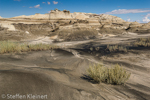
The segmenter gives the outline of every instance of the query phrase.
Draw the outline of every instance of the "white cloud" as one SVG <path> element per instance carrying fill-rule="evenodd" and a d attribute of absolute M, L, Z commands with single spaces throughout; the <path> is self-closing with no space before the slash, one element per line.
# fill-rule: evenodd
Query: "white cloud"
<path fill-rule="evenodd" d="M 146 23 L 150 22 L 150 19 L 147 17 L 150 17 L 150 14 L 148 14 L 143 18 L 143 22 L 147 22 Z"/>
<path fill-rule="evenodd" d="M 110 12 L 106 12 L 106 14 L 121 14 L 134 13 L 141 13 L 150 12 L 150 10 L 146 10 L 138 9 L 117 9 L 119 10 L 114 10 Z"/>
<path fill-rule="evenodd" d="M 48 0 L 47 4 L 50 5 L 50 2 Z"/>
<path fill-rule="evenodd" d="M 32 8 L 34 7 L 30 7 L 28 8 Z"/>
<path fill-rule="evenodd" d="M 54 1 L 53 0 L 53 4 L 58 4 L 58 2 Z"/>
<path fill-rule="evenodd" d="M 42 2 L 43 4 L 47 2 Z"/>
<path fill-rule="evenodd" d="M 34 8 L 40 8 L 40 4 L 36 5 L 35 4 Z"/>
<path fill-rule="evenodd" d="M 129 22 L 132 20 L 129 18 L 126 20 Z"/>
<path fill-rule="evenodd" d="M 146 23 L 150 22 L 150 19 L 148 17 L 144 17 L 143 20 L 143 22 L 147 22 Z"/>

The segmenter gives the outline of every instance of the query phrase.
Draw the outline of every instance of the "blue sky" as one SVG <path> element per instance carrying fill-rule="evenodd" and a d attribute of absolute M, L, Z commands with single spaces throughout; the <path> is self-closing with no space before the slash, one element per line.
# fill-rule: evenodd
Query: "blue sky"
<path fill-rule="evenodd" d="M 125 20 L 132 21 L 145 22 L 149 22 L 150 20 L 150 0 L 54 0 L 56 1 L 52 0 L 0 0 L 0 16 L 6 18 L 23 15 L 32 15 L 36 13 L 40 13 L 43 14 L 48 13 L 48 11 L 58 8 L 59 10 L 63 10 L 65 9 L 70 11 L 71 13 L 76 12 L 80 12 L 93 13 L 100 14 L 105 13 L 103 14 L 108 14 L 120 17 Z"/>

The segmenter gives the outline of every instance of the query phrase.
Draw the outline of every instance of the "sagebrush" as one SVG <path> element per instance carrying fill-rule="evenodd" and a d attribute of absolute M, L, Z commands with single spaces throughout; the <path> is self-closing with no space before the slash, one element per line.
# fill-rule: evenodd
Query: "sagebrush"
<path fill-rule="evenodd" d="M 129 79 L 130 75 L 131 74 L 127 72 L 124 68 L 117 64 L 113 67 L 109 68 L 103 66 L 103 65 L 97 64 L 99 65 L 94 65 L 89 67 L 88 72 L 88 76 L 92 78 L 94 81 L 99 83 L 100 82 L 104 82 L 110 84 L 114 84 L 118 85 L 123 84 Z"/>
<path fill-rule="evenodd" d="M 127 52 L 127 47 L 115 45 L 107 45 L 107 48 L 110 52 L 119 51 Z"/>
<path fill-rule="evenodd" d="M 138 39 L 135 43 L 134 41 L 134 46 L 139 46 L 150 47 L 150 38 L 142 38 Z"/>

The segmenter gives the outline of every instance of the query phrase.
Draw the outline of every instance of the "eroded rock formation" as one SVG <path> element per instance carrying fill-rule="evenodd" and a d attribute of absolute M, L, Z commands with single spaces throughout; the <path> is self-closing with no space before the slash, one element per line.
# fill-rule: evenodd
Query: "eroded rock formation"
<path fill-rule="evenodd" d="M 99 15 L 98 14 L 86 13 L 77 13 L 79 12 L 70 13 L 70 11 L 65 10 L 61 11 L 56 9 L 57 10 L 50 10 L 52 11 L 48 14 L 37 14 L 29 16 L 22 15 L 22 16 L 15 17 L 7 19 L 1 19 L 0 22 L 0 27 L 7 29 L 7 31 L 20 32 L 26 33 L 30 33 L 30 35 L 58 35 L 58 39 L 69 40 L 78 40 L 94 38 L 99 36 L 99 34 L 121 34 L 125 32 L 129 32 L 144 33 L 150 32 L 150 23 L 145 24 L 141 24 L 137 22 L 127 22 L 120 18 L 115 16 L 103 14 Z M 0 33 L 2 32 L 1 30 Z"/>

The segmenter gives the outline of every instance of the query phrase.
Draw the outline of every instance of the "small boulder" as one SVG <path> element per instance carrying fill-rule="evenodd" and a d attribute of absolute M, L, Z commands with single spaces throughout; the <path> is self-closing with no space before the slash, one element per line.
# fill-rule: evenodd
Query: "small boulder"
<path fill-rule="evenodd" d="M 27 31 L 25 31 L 26 34 L 31 34 Z"/>

